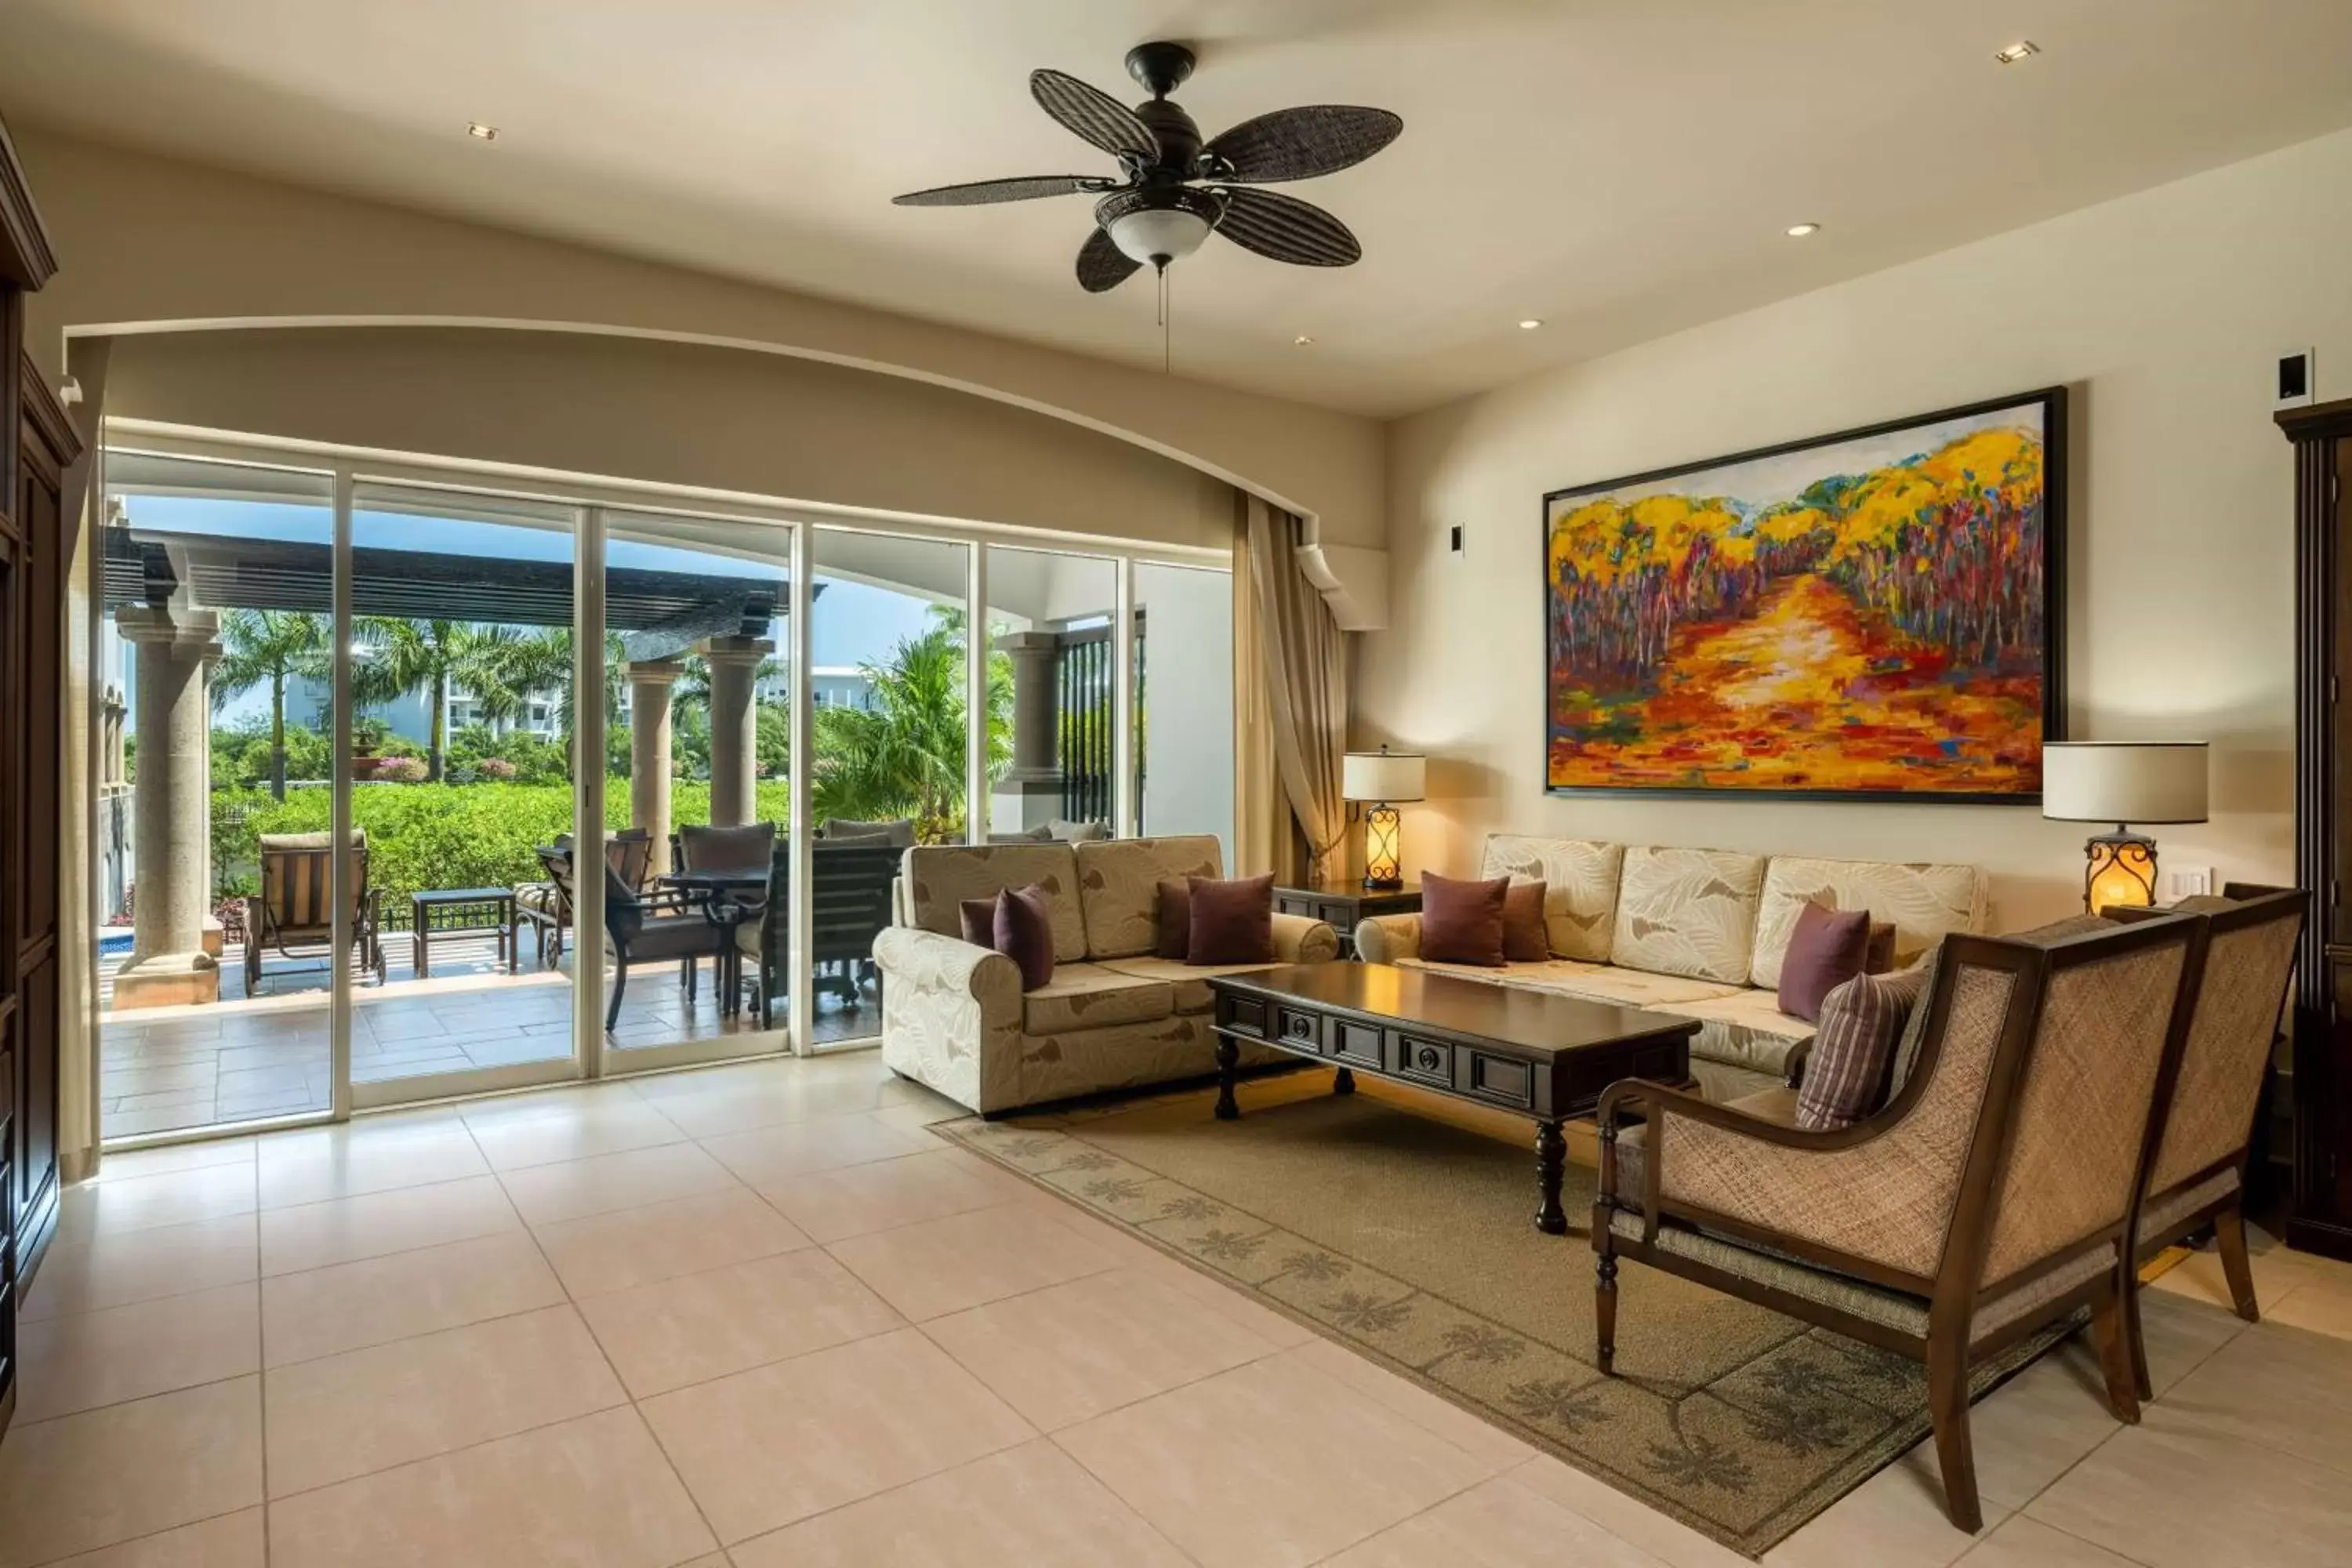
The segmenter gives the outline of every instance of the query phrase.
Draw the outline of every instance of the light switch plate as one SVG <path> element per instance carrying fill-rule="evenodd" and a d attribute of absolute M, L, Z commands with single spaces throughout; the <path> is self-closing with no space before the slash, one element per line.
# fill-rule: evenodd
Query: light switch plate
<path fill-rule="evenodd" d="M 2165 872 L 2167 901 L 2170 902 L 2190 897 L 2210 895 L 2213 889 L 2213 872 L 2210 867 L 2181 867 L 2168 869 Z"/>

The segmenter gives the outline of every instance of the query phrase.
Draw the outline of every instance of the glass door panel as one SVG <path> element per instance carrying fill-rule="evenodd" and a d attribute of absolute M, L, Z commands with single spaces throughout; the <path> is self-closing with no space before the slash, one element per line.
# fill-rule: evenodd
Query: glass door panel
<path fill-rule="evenodd" d="M 992 837 L 1065 837 L 1116 833 L 1113 626 L 1118 564 L 1108 559 L 989 545 L 987 616 L 994 659 L 1001 668 L 1008 753 L 994 778 L 989 826 Z"/>
<path fill-rule="evenodd" d="M 330 475 L 114 451 L 106 454 L 107 518 L 98 539 L 104 589 L 95 669 L 100 758 L 96 773 L 101 1136 L 109 1142 L 331 1110 L 332 953 L 327 880 L 333 521 Z"/>
<path fill-rule="evenodd" d="M 367 973 L 352 991 L 351 1056 L 355 1103 L 362 1106 L 551 1080 L 573 1074 L 572 850 L 575 820 L 575 512 L 569 507 L 461 491 L 362 483 L 355 489 L 352 533 L 352 728 L 350 885 L 357 890 Z"/>
<path fill-rule="evenodd" d="M 1135 566 L 1136 597 L 1135 692 L 1136 785 L 1141 835 L 1215 834 L 1223 848 L 1223 861 L 1229 871 L 1234 868 L 1234 774 L 1232 575 L 1228 572 L 1139 563 Z"/>
<path fill-rule="evenodd" d="M 604 514 L 604 592 L 607 740 L 604 816 L 609 858 L 621 879 L 606 942 L 607 1068 L 642 1068 L 779 1050 L 788 1043 L 785 923 L 776 896 L 789 890 L 791 639 L 787 634 L 793 534 L 788 526 L 611 510 Z"/>
<path fill-rule="evenodd" d="M 812 1041 L 818 1045 L 878 1037 L 882 980 L 871 959 L 872 941 L 891 920 L 891 887 L 903 849 L 912 843 L 962 842 L 967 833 L 967 612 L 971 545 L 819 527 L 813 531 L 813 600 L 809 631 L 813 750 L 808 947 Z"/>

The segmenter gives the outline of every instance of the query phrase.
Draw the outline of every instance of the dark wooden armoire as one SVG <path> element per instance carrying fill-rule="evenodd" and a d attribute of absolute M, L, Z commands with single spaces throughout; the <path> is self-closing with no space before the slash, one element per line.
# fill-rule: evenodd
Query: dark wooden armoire
<path fill-rule="evenodd" d="M 2352 878 L 2352 727 L 2343 722 L 2343 698 L 2352 688 L 2352 516 L 2347 513 L 2345 476 L 2352 468 L 2352 399 L 2280 412 L 2277 421 L 2293 445 L 2295 478 L 2297 679 L 2296 821 L 2298 882 L 2315 894 L 2314 919 L 2306 929 L 2298 967 L 2293 1044 L 2294 1179 L 2288 1240 L 2297 1247 L 2352 1260 L 2352 916 L 2344 900 Z"/>
<path fill-rule="evenodd" d="M 64 472 L 80 447 L 65 413 L 26 353 L 24 296 L 47 282 L 56 266 L 12 144 L 0 126 L 0 428 L 7 437 L 0 445 L 0 1432 L 4 1434 L 16 1405 L 16 1317 L 24 1290 L 56 1224 L 58 1204 L 59 852 L 61 796 L 64 571 L 71 541 L 61 503 Z"/>

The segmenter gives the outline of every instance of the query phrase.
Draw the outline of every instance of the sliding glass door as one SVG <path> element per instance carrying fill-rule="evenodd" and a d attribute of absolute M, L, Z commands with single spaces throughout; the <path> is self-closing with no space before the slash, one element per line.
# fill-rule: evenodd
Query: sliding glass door
<path fill-rule="evenodd" d="M 761 1053 L 856 1047 L 878 1037 L 887 1001 L 871 948 L 895 913 L 902 857 L 912 845 L 1231 828 L 1230 580 L 1206 562 L 993 541 L 982 530 L 790 514 L 728 500 L 310 451 L 269 458 L 256 444 L 137 430 L 104 450 L 103 608 L 91 631 L 103 1136 L 113 1144 Z"/>
<path fill-rule="evenodd" d="M 577 509 L 538 500 L 361 480 L 353 486 L 350 551 L 348 831 L 344 868 L 357 953 L 348 1032 L 354 1101 L 359 1107 L 571 1078 L 576 1070 L 572 941 L 578 920 L 568 885 L 580 808 L 574 638 L 579 592 Z M 265 886 L 273 848 L 264 837 Z"/>

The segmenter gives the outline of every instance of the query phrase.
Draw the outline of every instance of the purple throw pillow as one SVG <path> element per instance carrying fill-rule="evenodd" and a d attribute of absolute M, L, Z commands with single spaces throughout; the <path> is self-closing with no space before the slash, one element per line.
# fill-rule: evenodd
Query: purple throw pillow
<path fill-rule="evenodd" d="M 994 950 L 994 913 L 995 900 L 993 897 L 986 899 L 959 900 L 959 910 L 962 940 L 966 942 Z"/>
<path fill-rule="evenodd" d="M 1834 988 L 1864 973 L 1870 938 L 1870 918 L 1867 910 L 1841 910 L 1809 902 L 1800 909 L 1796 925 L 1783 956 L 1777 1001 L 1781 1011 L 1805 1020 L 1818 1021 L 1823 1001 Z"/>
<path fill-rule="evenodd" d="M 1424 872 L 1422 880 L 1423 896 L 1421 956 L 1427 961 L 1502 968 L 1507 961 L 1505 940 L 1508 877 L 1476 881 L 1455 879 Z"/>
<path fill-rule="evenodd" d="M 1158 885 L 1156 957 L 1167 960 L 1184 961 L 1189 955 L 1192 916 L 1191 890 L 1187 880 L 1161 880 Z"/>
<path fill-rule="evenodd" d="M 1546 962 L 1550 958 L 1549 935 L 1544 910 L 1549 883 L 1542 879 L 1509 882 L 1505 898 L 1503 943 L 1505 958 L 1510 962 Z"/>
<path fill-rule="evenodd" d="M 1192 965 L 1270 963 L 1276 960 L 1273 934 L 1273 876 L 1269 874 L 1249 879 L 1220 879 L 1198 877 L 1188 878 L 1190 923 L 1185 961 Z"/>
<path fill-rule="evenodd" d="M 1055 957 L 1050 900 L 1042 887 L 1034 884 L 1022 889 L 1003 890 L 997 895 L 992 910 L 992 947 L 1013 960 L 1021 973 L 1024 992 L 1037 990 L 1050 984 L 1055 973 Z"/>

